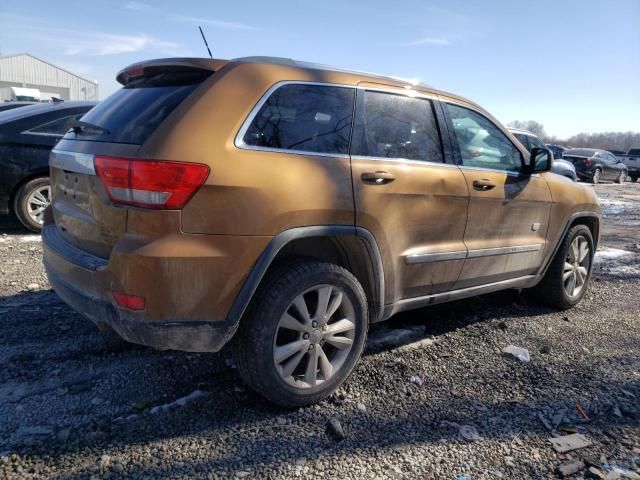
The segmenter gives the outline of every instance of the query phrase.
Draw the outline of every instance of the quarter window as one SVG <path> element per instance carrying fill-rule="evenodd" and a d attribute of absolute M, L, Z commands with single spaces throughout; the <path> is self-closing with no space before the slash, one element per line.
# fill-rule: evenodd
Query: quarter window
<path fill-rule="evenodd" d="M 81 118 L 85 114 L 83 113 L 64 117 L 46 123 L 33 128 L 29 130 L 29 133 L 45 134 L 52 135 L 63 135 L 72 127 L 73 123 Z"/>
<path fill-rule="evenodd" d="M 356 155 L 389 158 L 395 158 L 439 162 L 443 161 L 441 143 L 431 100 L 389 93 L 370 91 L 365 91 L 362 99 L 358 103 L 352 153 Z"/>
<path fill-rule="evenodd" d="M 520 152 L 502 131 L 484 116 L 469 109 L 451 104 L 446 104 L 452 122 L 461 156 L 463 166 L 486 168 L 508 171 L 520 171 L 522 164 L 522 157 Z"/>
<path fill-rule="evenodd" d="M 253 119 L 243 138 L 244 144 L 254 146 L 315 153 L 334 154 L 347 154 L 349 150 L 354 99 L 355 93 L 353 88 L 298 84 L 291 84 L 280 87 L 267 99 Z"/>

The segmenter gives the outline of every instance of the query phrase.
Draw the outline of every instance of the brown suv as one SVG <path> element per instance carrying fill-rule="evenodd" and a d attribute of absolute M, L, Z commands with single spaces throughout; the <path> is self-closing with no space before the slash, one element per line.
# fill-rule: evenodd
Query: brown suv
<path fill-rule="evenodd" d="M 240 373 L 250 386 L 274 402 L 289 406 L 309 404 L 327 396 L 346 380 L 362 352 L 369 324 L 385 320 L 397 312 L 508 288 L 536 288 L 547 303 L 566 309 L 580 301 L 587 287 L 600 228 L 600 212 L 593 191 L 550 173 L 551 154 L 543 148 L 528 153 L 487 111 L 460 97 L 395 79 L 283 59 L 255 57 L 232 60 L 168 59 L 143 62 L 124 69 L 117 77 L 124 87 L 88 113 L 58 144 L 50 157 L 53 197 L 43 234 L 44 261 L 52 286 L 67 303 L 102 327 L 110 326 L 126 340 L 159 348 L 204 352 L 217 351 L 231 341 Z"/>

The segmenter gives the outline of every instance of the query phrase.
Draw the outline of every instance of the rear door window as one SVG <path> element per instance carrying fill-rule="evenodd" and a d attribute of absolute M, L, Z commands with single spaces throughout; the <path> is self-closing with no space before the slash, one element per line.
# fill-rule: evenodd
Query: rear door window
<path fill-rule="evenodd" d="M 282 150 L 327 154 L 348 154 L 351 131 L 355 92 L 354 88 L 301 84 L 286 84 L 274 91 L 254 116 L 242 138 L 243 143 L 248 146 Z"/>
<path fill-rule="evenodd" d="M 105 130 L 84 129 L 77 134 L 68 134 L 69 138 L 80 138 L 84 140 L 134 144 L 143 144 L 146 140 L 175 109 L 181 103 L 207 78 L 214 72 L 192 68 L 152 67 L 144 69 L 144 74 L 131 80 L 122 88 L 97 105 L 83 117 L 82 121 L 95 125 Z"/>
<path fill-rule="evenodd" d="M 443 162 L 442 146 L 431 100 L 384 92 L 365 91 L 358 103 L 352 153 L 354 155 L 438 162 Z"/>

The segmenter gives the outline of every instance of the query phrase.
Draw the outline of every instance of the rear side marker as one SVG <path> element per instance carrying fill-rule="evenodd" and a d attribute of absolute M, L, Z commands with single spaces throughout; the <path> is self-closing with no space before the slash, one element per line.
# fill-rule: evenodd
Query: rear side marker
<path fill-rule="evenodd" d="M 95 156 L 95 170 L 104 183 L 111 201 L 118 205 L 131 206 L 154 209 L 181 209 L 204 183 L 210 172 L 208 165 L 193 163 L 122 158 L 118 157 Z"/>
<path fill-rule="evenodd" d="M 112 291 L 113 298 L 120 307 L 126 308 L 130 310 L 144 310 L 146 303 L 145 298 L 140 296 L 132 295 L 128 295 L 120 292 Z"/>

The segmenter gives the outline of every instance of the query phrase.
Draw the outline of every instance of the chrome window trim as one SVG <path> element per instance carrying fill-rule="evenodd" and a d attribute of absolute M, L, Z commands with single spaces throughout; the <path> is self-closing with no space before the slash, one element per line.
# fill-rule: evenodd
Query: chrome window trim
<path fill-rule="evenodd" d="M 522 245 L 503 247 L 480 249 L 476 249 L 465 251 L 442 252 L 436 253 L 426 253 L 405 255 L 405 263 L 408 265 L 454 260 L 469 259 L 492 256 L 512 254 L 533 252 L 542 250 L 544 244 L 529 244 Z"/>
<path fill-rule="evenodd" d="M 538 177 L 541 175 L 537 173 L 529 174 L 525 174 L 521 172 L 517 172 L 506 170 L 494 169 L 486 167 L 476 167 L 460 165 L 454 165 L 463 170 L 484 171 L 495 173 L 496 172 L 503 173 L 515 177 Z"/>
<path fill-rule="evenodd" d="M 275 91 L 284 86 L 289 85 L 306 85 L 345 88 L 349 88 L 358 91 L 374 91 L 406 96 L 412 98 L 422 98 L 426 100 L 438 101 L 437 95 L 427 94 L 417 90 L 400 87 L 394 88 L 390 86 L 387 88 L 356 85 L 298 80 L 285 80 L 273 84 L 262 96 L 250 112 L 242 124 L 234 139 L 234 146 L 239 149 L 257 151 L 297 155 L 316 156 L 338 158 L 350 158 L 349 154 L 331 153 L 317 152 L 248 145 L 244 141 L 244 137 L 255 117 L 261 108 Z M 350 156 L 359 159 L 390 160 L 405 162 L 415 162 L 421 164 L 427 163 L 435 165 L 456 166 L 444 163 L 425 160 L 393 159 L 382 157 Z"/>
<path fill-rule="evenodd" d="M 26 130 L 20 133 L 23 134 L 40 136 L 53 137 L 61 138 L 67 133 L 59 134 L 41 132 L 35 132 L 30 130 Z"/>
<path fill-rule="evenodd" d="M 438 162 L 427 160 L 417 160 L 393 157 L 379 157 L 373 156 L 355 155 L 351 155 L 352 160 L 369 160 L 383 162 L 393 162 L 407 164 L 419 165 L 423 165 L 433 167 L 437 167 L 458 168 L 458 165 L 450 164 L 443 162 Z"/>
<path fill-rule="evenodd" d="M 285 149 L 281 148 L 265 147 L 249 145 L 244 142 L 244 137 L 255 117 L 262 107 L 275 91 L 284 86 L 291 85 L 305 85 L 329 87 L 346 88 L 356 90 L 356 86 L 352 85 L 324 82 L 303 81 L 295 80 L 285 80 L 273 84 L 262 96 L 252 109 L 243 123 L 234 140 L 235 147 L 246 150 L 285 153 L 297 155 L 318 156 L 340 158 L 349 158 L 349 153 L 331 153 L 296 150 Z"/>
<path fill-rule="evenodd" d="M 70 152 L 61 150 L 53 149 L 50 154 L 49 159 L 49 165 L 52 167 L 81 174 L 96 175 L 94 161 L 95 155 L 91 154 L 75 152 Z"/>

